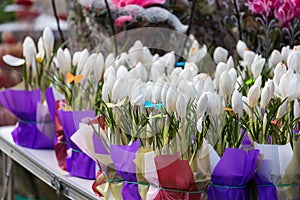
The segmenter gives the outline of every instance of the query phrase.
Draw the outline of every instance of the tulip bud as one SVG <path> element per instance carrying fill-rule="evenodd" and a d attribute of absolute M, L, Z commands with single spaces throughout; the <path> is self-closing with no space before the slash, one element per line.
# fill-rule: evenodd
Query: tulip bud
<path fill-rule="evenodd" d="M 176 111 L 178 116 L 182 123 L 183 121 L 184 123 L 184 120 L 186 116 L 187 102 L 184 96 L 182 95 L 184 94 L 179 94 L 179 95 L 176 102 Z"/>
<path fill-rule="evenodd" d="M 228 55 L 228 51 L 225 48 L 221 47 L 217 47 L 214 52 L 213 57 L 213 58 L 216 64 L 217 63 L 222 62 L 226 62 L 227 60 Z"/>
<path fill-rule="evenodd" d="M 45 50 L 47 60 L 50 61 L 52 52 L 53 52 L 54 44 L 54 36 L 52 30 L 48 27 L 46 27 L 43 32 L 43 37 L 42 35 L 43 41 L 43 42 Z"/>
<path fill-rule="evenodd" d="M 234 113 L 239 114 L 237 115 L 242 116 L 243 109 L 243 105 L 242 94 L 236 90 L 233 92 L 232 99 L 232 106 Z"/>
<path fill-rule="evenodd" d="M 228 72 L 229 71 L 225 71 L 221 74 L 220 79 L 220 83 L 219 81 L 220 86 L 219 84 L 220 92 L 221 96 L 225 99 L 227 99 L 227 97 L 231 95 L 233 89 L 232 80 Z"/>
<path fill-rule="evenodd" d="M 244 59 L 244 53 L 247 49 L 247 47 L 246 43 L 240 40 L 239 40 L 236 47 L 238 53 L 241 58 Z"/>
<path fill-rule="evenodd" d="M 257 54 L 254 59 L 252 64 L 251 65 L 251 70 L 254 78 L 257 78 L 261 73 L 265 63 L 265 58 L 261 58 L 261 57 L 262 56 Z"/>
<path fill-rule="evenodd" d="M 176 102 L 178 95 L 178 93 L 175 87 L 174 86 L 170 86 L 172 87 L 169 87 L 166 97 L 166 109 L 169 114 L 170 114 L 175 111 L 176 107 Z"/>
<path fill-rule="evenodd" d="M 270 57 L 268 62 L 269 64 L 269 68 L 274 67 L 279 63 L 282 61 L 281 54 L 278 50 L 274 49 L 276 50 L 273 50 Z"/>
<path fill-rule="evenodd" d="M 139 79 L 137 79 L 134 84 L 131 91 L 130 98 L 131 104 L 134 105 L 143 106 L 145 102 L 145 94 L 146 90 L 145 83 Z"/>
<path fill-rule="evenodd" d="M 199 117 L 203 117 L 205 112 L 206 112 L 206 110 L 208 106 L 208 97 L 206 93 L 202 94 L 197 103 L 197 116 Z"/>
<path fill-rule="evenodd" d="M 94 68 L 94 72 L 96 80 L 97 84 L 103 75 L 104 69 L 104 59 L 102 54 L 100 53 L 99 52 L 96 59 L 96 63 Z"/>
<path fill-rule="evenodd" d="M 262 90 L 260 105 L 260 106 L 262 109 L 266 109 L 266 108 L 268 104 L 271 99 L 271 92 L 269 87 L 267 86 L 265 86 Z"/>
<path fill-rule="evenodd" d="M 300 60 L 300 51 L 298 50 L 294 51 L 296 50 L 293 50 L 292 53 L 290 53 L 287 59 L 287 63 L 288 69 L 291 69 L 297 73 L 299 73 L 300 69 L 300 64 L 299 66 Z"/>
<path fill-rule="evenodd" d="M 249 105 L 251 108 L 255 108 L 256 106 L 261 93 L 260 88 L 260 86 L 254 84 L 254 85 L 251 86 L 248 93 L 248 97 L 247 95 L 249 101 Z"/>
<path fill-rule="evenodd" d="M 126 76 L 124 77 L 122 77 L 116 80 L 113 86 L 112 93 L 112 101 L 115 103 L 117 103 L 121 101 L 128 96 L 129 89 L 128 84 L 128 80 L 127 82 Z"/>
<path fill-rule="evenodd" d="M 279 119 L 283 117 L 286 113 L 288 109 L 287 108 L 287 101 L 285 100 L 281 105 L 278 110 L 276 118 Z"/>
<path fill-rule="evenodd" d="M 37 52 L 33 39 L 31 37 L 27 36 L 24 41 L 23 44 L 23 56 L 24 56 L 27 68 L 28 70 L 29 68 L 32 64 L 33 58 L 32 60 L 33 56 L 35 59 Z"/>
<path fill-rule="evenodd" d="M 117 73 L 116 77 L 117 79 L 121 78 L 125 76 L 127 76 L 128 72 L 129 73 L 126 67 L 122 65 L 117 69 L 117 70 L 116 74 Z M 136 78 L 138 78 L 137 76 Z"/>

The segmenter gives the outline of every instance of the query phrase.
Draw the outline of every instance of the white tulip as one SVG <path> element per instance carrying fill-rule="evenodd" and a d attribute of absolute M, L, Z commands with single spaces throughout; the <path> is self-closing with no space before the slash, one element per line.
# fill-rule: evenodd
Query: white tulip
<path fill-rule="evenodd" d="M 131 91 L 130 97 L 130 101 L 132 105 L 134 105 L 143 106 L 145 102 L 145 95 L 146 89 L 145 84 L 142 80 L 138 79 L 137 79 L 134 84 Z"/>
<path fill-rule="evenodd" d="M 279 63 L 282 61 L 281 54 L 278 50 L 274 49 L 276 50 L 273 50 L 270 57 L 268 62 L 269 64 L 268 68 L 269 66 L 269 68 L 274 67 Z"/>
<path fill-rule="evenodd" d="M 234 61 L 232 56 L 230 56 L 227 61 L 227 63 L 226 63 L 229 69 L 234 68 Z"/>
<path fill-rule="evenodd" d="M 287 72 L 286 65 L 282 62 L 281 62 L 277 64 L 274 71 L 274 81 L 278 86 L 282 75 Z"/>
<path fill-rule="evenodd" d="M 100 82 L 99 81 L 103 75 L 104 71 L 104 59 L 102 54 L 100 53 L 98 53 L 95 66 L 94 69 L 94 73 L 96 78 L 96 82 Z"/>
<path fill-rule="evenodd" d="M 176 102 L 176 112 L 178 116 L 182 123 L 183 121 L 184 123 L 184 120 L 186 116 L 187 102 L 183 94 L 179 94 L 179 95 Z"/>
<path fill-rule="evenodd" d="M 161 92 L 161 101 L 165 106 L 166 104 L 166 96 L 169 88 L 169 84 L 164 84 L 162 89 Z"/>
<path fill-rule="evenodd" d="M 116 80 L 116 77 L 114 73 L 109 73 L 106 78 L 105 82 L 107 86 L 108 92 L 110 97 L 112 97 L 112 92 L 114 84 Z"/>
<path fill-rule="evenodd" d="M 271 92 L 271 88 L 270 88 L 267 86 L 265 86 L 262 90 L 260 103 L 260 107 L 263 109 L 267 109 L 266 108 L 268 105 L 269 101 L 270 101 L 272 96 Z"/>
<path fill-rule="evenodd" d="M 176 54 L 172 51 L 168 53 L 163 56 L 164 59 L 165 57 L 165 64 L 170 71 L 174 68 L 176 60 L 175 55 Z M 169 75 L 169 72 L 168 73 Z"/>
<path fill-rule="evenodd" d="M 207 49 L 206 45 L 203 45 L 203 46 L 201 49 L 199 43 L 195 40 L 194 40 L 188 55 L 188 61 L 191 62 L 197 63 L 204 58 L 207 54 Z"/>
<path fill-rule="evenodd" d="M 117 79 L 114 84 L 113 86 L 112 93 L 112 101 L 115 103 L 117 103 L 121 101 L 128 96 L 129 89 L 128 82 L 126 78 L 127 77 L 122 77 L 118 79 Z"/>
<path fill-rule="evenodd" d="M 237 73 L 235 68 L 231 68 L 228 72 L 231 78 L 232 82 L 232 91 L 231 94 L 233 92 L 237 79 Z"/>
<path fill-rule="evenodd" d="M 197 116 L 199 117 L 203 117 L 205 113 L 208 106 L 208 97 L 206 93 L 202 94 L 197 103 Z"/>
<path fill-rule="evenodd" d="M 145 100 L 146 101 L 147 101 L 151 102 L 152 100 L 152 92 L 154 87 L 154 83 L 152 82 L 147 82 L 146 85 Z"/>
<path fill-rule="evenodd" d="M 287 104 L 288 106 L 286 99 L 281 105 L 278 110 L 276 118 L 279 119 L 283 117 L 287 112 L 288 109 Z"/>
<path fill-rule="evenodd" d="M 293 108 L 294 113 L 293 111 L 294 115 L 294 120 L 298 119 L 299 122 L 300 112 L 300 108 L 299 103 L 297 99 L 296 100 L 295 98 L 293 107 L 294 109 Z"/>
<path fill-rule="evenodd" d="M 153 63 L 154 62 L 153 57 L 149 49 L 150 48 L 144 47 L 143 46 L 143 50 L 142 54 L 143 54 L 142 58 L 142 62 L 144 66 L 147 70 L 149 73 L 151 69 L 151 67 Z"/>
<path fill-rule="evenodd" d="M 214 52 L 213 54 L 213 58 L 216 64 L 217 63 L 222 62 L 226 62 L 227 60 L 228 55 L 228 51 L 225 48 L 221 47 L 217 47 Z"/>
<path fill-rule="evenodd" d="M 203 89 L 203 91 L 208 92 L 214 92 L 215 90 L 215 86 L 210 76 L 206 75 L 208 76 L 206 77 Z"/>
<path fill-rule="evenodd" d="M 246 43 L 240 40 L 239 40 L 236 47 L 238 53 L 241 58 L 244 59 L 244 52 L 248 49 Z"/>
<path fill-rule="evenodd" d="M 187 69 L 186 68 L 184 69 L 180 72 L 179 77 L 181 77 L 181 79 L 183 79 L 191 81 L 194 76 L 192 75 L 194 75 L 192 71 L 193 70 Z"/>
<path fill-rule="evenodd" d="M 248 97 L 247 95 L 249 101 L 249 105 L 251 108 L 255 108 L 256 106 L 261 93 L 260 86 L 254 84 L 254 85 L 251 86 L 248 93 Z"/>
<path fill-rule="evenodd" d="M 96 65 L 97 54 L 95 53 L 94 53 L 89 56 L 84 64 L 82 72 L 81 72 L 84 77 L 88 77 L 93 70 L 95 65 Z"/>
<path fill-rule="evenodd" d="M 38 52 L 36 56 L 36 57 L 38 61 L 42 61 L 44 59 L 45 53 L 43 41 L 44 40 L 40 37 L 38 41 Z"/>
<path fill-rule="evenodd" d="M 299 98 L 300 94 L 299 90 L 292 88 L 299 88 L 300 84 L 298 77 L 295 73 L 292 72 L 292 70 L 288 70 L 285 74 L 283 74 L 280 80 L 279 87 L 279 88 L 281 95 L 282 98 L 288 97 L 288 101 L 295 100 L 293 99 Z"/>
<path fill-rule="evenodd" d="M 207 93 L 208 95 L 208 110 L 210 114 L 213 118 L 218 117 L 223 110 L 222 100 L 219 95 L 218 95 L 215 93 Z"/>
<path fill-rule="evenodd" d="M 230 96 L 233 90 L 232 80 L 228 72 L 229 71 L 225 71 L 221 74 L 219 83 L 220 93 L 223 98 L 226 99 Z"/>
<path fill-rule="evenodd" d="M 130 68 L 134 67 L 139 61 L 142 61 L 143 55 L 143 43 L 142 45 L 141 41 L 137 40 L 134 44 L 129 50 L 128 53 L 127 62 Z"/>
<path fill-rule="evenodd" d="M 281 51 L 281 58 L 286 64 L 287 62 L 287 60 L 288 56 L 292 50 L 291 50 L 289 46 L 286 46 L 282 48 Z"/>
<path fill-rule="evenodd" d="M 198 73 L 198 68 L 196 64 L 192 62 L 185 62 L 184 69 L 189 69 L 191 71 L 192 75 L 192 77 L 196 76 Z M 193 78 L 188 78 L 191 79 Z"/>
<path fill-rule="evenodd" d="M 178 93 L 175 87 L 171 86 L 172 87 L 169 87 L 166 97 L 166 106 L 165 104 L 167 112 L 170 114 L 174 112 L 176 108 L 176 101 L 178 97 Z"/>
<path fill-rule="evenodd" d="M 102 100 L 106 103 L 110 102 L 109 101 L 109 91 L 107 85 L 107 83 L 104 83 L 102 87 L 102 92 L 101 90 L 102 96 Z"/>
<path fill-rule="evenodd" d="M 42 39 L 43 37 L 43 43 L 45 50 L 47 60 L 50 61 L 52 52 L 53 52 L 54 46 L 54 39 L 55 41 L 54 36 L 52 30 L 48 27 L 46 27 L 43 32 Z"/>
<path fill-rule="evenodd" d="M 267 79 L 269 80 L 265 83 L 265 87 L 268 87 L 270 90 L 270 94 L 272 98 L 274 95 L 275 88 L 274 81 L 271 79 Z"/>
<path fill-rule="evenodd" d="M 248 50 L 244 52 L 243 61 L 240 62 L 240 63 L 243 67 L 247 67 L 247 68 L 250 72 L 251 68 L 250 70 L 251 64 L 252 64 L 254 59 L 256 55 L 253 51 Z"/>
<path fill-rule="evenodd" d="M 104 63 L 105 69 L 106 69 L 111 66 L 113 66 L 115 68 L 116 67 L 115 64 L 115 59 L 113 53 L 110 53 L 106 58 Z"/>
<path fill-rule="evenodd" d="M 202 95 L 204 87 L 203 86 L 201 82 L 200 81 L 196 83 L 195 88 L 196 92 L 196 96 L 199 97 Z"/>
<path fill-rule="evenodd" d="M 261 55 L 259 55 L 257 54 L 254 59 L 251 65 L 251 71 L 253 75 L 254 78 L 257 78 L 261 73 L 265 63 L 265 58 L 262 58 Z"/>
<path fill-rule="evenodd" d="M 214 83 L 217 90 L 219 90 L 219 84 L 220 86 L 219 81 L 220 77 L 223 72 L 229 70 L 229 68 L 227 64 L 222 62 L 218 63 L 216 68 L 215 75 Z"/>
<path fill-rule="evenodd" d="M 155 61 L 152 66 L 151 71 L 151 79 L 152 81 L 156 81 L 161 75 L 162 77 L 162 73 L 163 75 L 165 71 L 164 64 L 159 60 L 157 61 Z"/>
<path fill-rule="evenodd" d="M 83 71 L 84 67 L 84 65 L 89 56 L 89 53 L 87 49 L 82 50 L 84 51 L 78 52 L 80 53 L 76 55 L 76 58 L 74 55 L 73 60 L 74 67 L 75 66 L 77 66 L 76 73 L 77 75 L 81 73 Z"/>
<path fill-rule="evenodd" d="M 288 69 L 292 69 L 293 70 L 297 73 L 299 73 L 300 69 L 300 51 L 298 50 L 293 50 L 292 53 L 290 53 L 287 59 L 287 63 Z"/>
<path fill-rule="evenodd" d="M 122 65 L 117 69 L 116 76 L 116 78 L 119 79 L 125 76 L 127 76 L 128 72 L 129 73 L 126 67 Z M 135 77 L 136 80 L 138 77 Z"/>
<path fill-rule="evenodd" d="M 69 51 L 67 50 L 69 49 L 65 49 L 65 51 L 60 48 L 59 48 L 57 52 L 56 59 L 56 64 L 59 68 L 59 69 L 62 74 L 67 74 L 65 73 L 71 72 L 71 56 Z"/>
<path fill-rule="evenodd" d="M 154 87 L 152 93 L 152 102 L 155 103 L 160 103 L 161 101 L 161 92 L 164 84 L 163 79 L 161 76 L 160 79 L 159 77 L 155 83 L 154 82 Z"/>
<path fill-rule="evenodd" d="M 241 117 L 242 116 L 243 108 L 243 104 L 242 95 L 239 91 L 238 93 L 238 90 L 236 90 L 233 92 L 232 99 L 232 106 L 234 113 Z"/>
<path fill-rule="evenodd" d="M 19 66 L 24 64 L 25 63 L 25 59 L 23 59 L 7 54 L 2 57 L 2 58 L 5 63 L 11 66 Z"/>
<path fill-rule="evenodd" d="M 262 77 L 260 74 L 256 79 L 254 83 L 254 85 L 259 85 L 257 86 L 261 87 L 262 81 Z"/>
<path fill-rule="evenodd" d="M 187 102 L 194 99 L 196 96 L 196 91 L 194 85 L 191 81 L 186 80 L 182 80 L 178 85 L 178 92 L 182 93 L 186 99 Z"/>
<path fill-rule="evenodd" d="M 23 44 L 23 56 L 24 56 L 27 68 L 28 70 L 31 65 L 32 65 L 33 57 L 35 58 L 37 53 L 37 52 L 34 41 L 33 40 L 31 37 L 27 36 L 24 41 Z"/>
<path fill-rule="evenodd" d="M 133 70 L 136 70 L 138 77 L 136 78 L 140 78 L 142 81 L 146 82 L 148 79 L 148 74 L 146 69 L 142 63 L 140 61 Z"/>

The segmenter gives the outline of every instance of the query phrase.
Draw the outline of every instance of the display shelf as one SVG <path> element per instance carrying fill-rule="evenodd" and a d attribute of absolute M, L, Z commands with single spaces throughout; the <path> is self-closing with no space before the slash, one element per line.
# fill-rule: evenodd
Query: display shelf
<path fill-rule="evenodd" d="M 75 177 L 72 176 L 58 167 L 55 155 L 54 150 L 39 150 L 26 148 L 16 145 L 13 141 L 11 133 L 15 126 L 8 126 L 6 127 L 0 127 L 0 150 L 16 162 L 18 163 L 44 182 L 65 196 L 75 200 L 80 200 L 87 199 L 98 200 L 102 198 L 96 196 L 92 190 L 92 186 L 93 180 L 88 180 Z"/>

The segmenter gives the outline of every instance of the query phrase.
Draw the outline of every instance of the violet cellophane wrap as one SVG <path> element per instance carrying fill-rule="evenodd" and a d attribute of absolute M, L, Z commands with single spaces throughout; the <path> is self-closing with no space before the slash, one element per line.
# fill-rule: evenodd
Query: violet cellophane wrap
<path fill-rule="evenodd" d="M 76 131 L 79 127 L 79 123 L 80 123 L 82 119 L 89 117 L 90 118 L 94 118 L 94 112 L 92 111 L 68 111 L 59 110 L 57 113 L 63 127 L 64 132 L 66 140 L 67 143 L 69 148 L 71 148 L 71 155 L 68 155 L 66 159 L 66 171 L 68 171 L 71 175 L 83 178 L 90 179 L 95 179 L 96 175 L 95 167 L 95 162 L 89 157 L 79 149 L 79 148 L 75 143 L 70 140 L 71 137 Z"/>
<path fill-rule="evenodd" d="M 247 152 L 241 149 L 237 149 L 227 148 L 224 153 L 221 159 L 215 168 L 212 175 L 211 179 L 212 183 L 208 189 L 208 200 L 216 200 L 214 199 L 222 200 L 231 200 L 235 199 L 242 200 L 250 200 L 250 194 L 247 185 L 254 176 L 259 155 L 259 150 L 250 150 Z"/>
<path fill-rule="evenodd" d="M 258 169 L 253 179 L 257 187 L 253 188 L 253 189 L 257 190 L 258 195 L 260 200 L 267 200 L 269 199 L 276 200 L 278 199 L 276 187 L 274 186 L 273 186 L 271 174 L 272 168 L 272 162 L 269 160 L 262 160 Z"/>
<path fill-rule="evenodd" d="M 197 186 L 194 179 L 194 176 L 188 161 L 179 159 L 179 153 L 174 155 L 163 155 L 155 157 L 155 163 L 157 171 L 160 187 L 168 189 L 172 189 L 175 191 L 170 191 L 161 189 L 155 198 L 155 200 L 171 200 L 175 199 L 194 200 L 201 200 L 201 192 L 197 193 L 193 193 L 183 192 L 184 191 L 198 192 Z"/>
<path fill-rule="evenodd" d="M 19 120 L 17 127 L 13 130 L 12 135 L 14 142 L 18 145 L 25 147 L 36 149 L 53 149 L 54 144 L 53 139 L 48 137 L 40 131 L 37 127 L 37 123 L 44 123 L 42 122 L 37 122 L 37 105 L 40 101 L 41 97 L 39 89 L 34 90 L 30 91 L 26 90 L 14 90 L 8 89 L 0 92 L 0 103 L 18 118 Z M 46 121 L 45 124 L 50 122 Z"/>
<path fill-rule="evenodd" d="M 124 200 L 141 200 L 138 189 L 138 185 L 136 184 L 128 183 L 125 181 L 133 182 L 137 182 L 136 171 L 136 166 L 134 162 L 134 160 L 136 157 L 136 153 L 140 146 L 140 142 L 138 139 L 137 141 L 133 143 L 134 144 L 128 146 L 118 145 L 111 145 L 111 158 L 113 161 L 117 171 L 120 176 L 125 180 L 124 185 L 122 189 L 122 196 Z"/>
<path fill-rule="evenodd" d="M 60 102 L 55 100 L 55 99 L 52 86 L 45 91 L 45 94 L 51 119 L 55 127 L 55 134 L 56 132 L 54 139 L 54 149 L 56 157 L 59 167 L 63 169 L 64 171 L 66 168 L 67 146 L 66 144 L 65 135 L 64 135 L 62 126 L 58 118 L 57 114 L 57 110 L 60 109 Z"/>

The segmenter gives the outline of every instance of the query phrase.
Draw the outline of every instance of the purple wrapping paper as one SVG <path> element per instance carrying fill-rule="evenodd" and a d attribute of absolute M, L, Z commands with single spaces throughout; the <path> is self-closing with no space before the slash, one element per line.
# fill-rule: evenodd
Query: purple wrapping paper
<path fill-rule="evenodd" d="M 213 184 L 209 186 L 208 191 L 208 199 L 211 200 L 246 200 L 250 199 L 249 189 L 246 186 L 253 177 L 254 176 L 259 154 L 259 150 L 251 150 L 247 152 L 243 150 L 239 149 L 235 149 L 227 148 L 224 153 L 221 159 L 214 170 L 212 175 L 211 180 Z"/>
<path fill-rule="evenodd" d="M 59 110 L 57 113 L 63 127 L 64 132 L 66 139 L 68 147 L 72 149 L 72 153 L 66 158 L 66 171 L 68 171 L 71 175 L 83 178 L 90 179 L 95 179 L 96 175 L 95 164 L 95 162 L 80 150 L 78 146 L 70 140 L 70 138 L 77 130 L 82 119 L 87 118 L 94 118 L 94 112 L 92 111 L 68 111 Z"/>
<path fill-rule="evenodd" d="M 255 175 L 254 176 L 254 180 L 257 186 L 258 185 L 270 185 L 265 187 L 264 186 L 255 188 L 257 190 L 259 197 L 260 200 L 267 200 L 269 199 L 276 200 L 278 199 L 276 187 L 275 186 L 271 186 L 273 185 L 271 175 L 272 167 L 273 169 L 272 162 L 269 160 L 262 160 L 258 169 Z"/>
<path fill-rule="evenodd" d="M 137 156 L 135 155 L 140 146 L 140 142 L 138 139 L 137 141 L 133 143 L 134 144 L 128 146 L 118 145 L 111 145 L 111 158 L 113 161 L 115 166 L 118 173 L 124 180 L 132 182 L 137 182 L 136 173 L 136 166 L 134 162 L 133 162 Z M 124 181 L 124 185 L 122 189 L 122 196 L 124 200 L 141 200 L 141 198 L 138 191 L 138 185 L 125 182 Z"/>
<path fill-rule="evenodd" d="M 37 123 L 44 123 L 36 121 L 37 109 L 37 105 L 40 101 L 40 91 L 39 89 L 31 91 L 23 90 L 14 90 L 8 89 L 0 92 L 0 103 L 18 118 L 19 122 L 16 128 L 13 130 L 12 135 L 14 142 L 18 145 L 25 147 L 36 149 L 52 149 L 54 145 L 53 138 L 48 137 L 40 131 L 37 127 Z M 43 124 L 47 127 L 47 123 L 52 123 L 47 121 Z M 54 134 L 54 128 L 53 130 L 53 136 Z M 52 129 L 54 127 L 51 125 Z"/>

